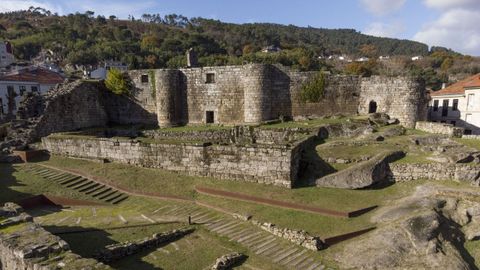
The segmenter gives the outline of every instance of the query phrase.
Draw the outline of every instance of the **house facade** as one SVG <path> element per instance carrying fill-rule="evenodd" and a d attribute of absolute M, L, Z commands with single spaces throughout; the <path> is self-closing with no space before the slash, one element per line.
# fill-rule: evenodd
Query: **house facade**
<path fill-rule="evenodd" d="M 14 63 L 15 61 L 14 55 L 13 54 L 13 50 L 11 44 L 8 42 L 6 42 L 0 41 L 0 68 L 4 68 Z"/>
<path fill-rule="evenodd" d="M 58 73 L 45 69 L 37 67 L 31 67 L 15 71 L 2 76 L 0 76 L 0 119 L 6 119 L 4 118 L 15 116 L 20 102 L 27 93 L 32 92 L 38 92 L 42 94 L 46 92 L 58 84 L 64 82 L 64 77 Z"/>
<path fill-rule="evenodd" d="M 477 74 L 449 86 L 441 90 L 431 93 L 431 100 L 429 106 L 429 120 L 435 122 L 439 122 L 454 125 L 465 129 L 465 134 L 471 134 L 480 135 L 480 74 Z"/>
<path fill-rule="evenodd" d="M 106 79 L 109 70 L 112 69 L 116 69 L 121 71 L 124 72 L 128 71 L 128 67 L 125 63 L 118 61 L 106 61 L 103 66 L 96 69 L 92 71 L 91 72 L 89 77 L 92 79 L 98 79 L 102 80 Z"/>

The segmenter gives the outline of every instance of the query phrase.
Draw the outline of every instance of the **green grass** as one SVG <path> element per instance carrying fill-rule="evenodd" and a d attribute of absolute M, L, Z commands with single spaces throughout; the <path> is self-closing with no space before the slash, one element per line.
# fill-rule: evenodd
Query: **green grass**
<path fill-rule="evenodd" d="M 115 136 L 107 139 L 126 142 L 124 141 L 139 141 L 143 143 L 154 144 L 201 144 L 205 142 L 198 140 L 172 139 L 159 139 L 143 137 L 137 137 L 133 139 L 132 138 Z M 103 140 L 108 138 L 93 136 L 95 135 L 87 135 L 80 132 L 71 132 L 69 133 L 56 133 L 48 136 L 49 138 L 56 139 L 82 139 L 99 140 Z"/>
<path fill-rule="evenodd" d="M 480 140 L 474 139 L 470 139 L 454 138 L 454 140 L 469 147 L 476 149 L 480 151 Z"/>
<path fill-rule="evenodd" d="M 390 200 L 404 196 L 412 191 L 415 187 L 424 182 L 420 181 L 400 183 L 381 189 L 351 190 L 311 187 L 295 189 L 289 189 L 252 183 L 196 177 L 190 177 L 155 169 L 150 169 L 118 164 L 101 164 L 80 160 L 74 160 L 55 157 L 46 163 L 56 166 L 81 170 L 101 177 L 132 190 L 143 192 L 155 192 L 166 195 L 173 195 L 196 199 L 220 206 L 233 212 L 244 212 L 252 214 L 259 220 L 273 222 L 289 228 L 306 229 L 323 237 L 330 236 L 355 230 L 362 229 L 371 225 L 368 221 L 368 216 L 351 219 L 336 218 L 304 213 L 297 211 L 230 200 L 200 195 L 193 190 L 196 185 L 243 193 L 255 196 L 297 203 L 340 211 L 351 211 L 375 205 L 384 205 Z"/>
<path fill-rule="evenodd" d="M 174 195 L 194 199 L 196 196 L 194 189 L 197 185 L 238 192 L 246 193 L 252 195 L 327 208 L 333 208 L 343 211 L 348 211 L 370 206 L 379 202 L 377 198 L 383 194 L 389 194 L 390 190 L 395 191 L 395 186 L 381 190 L 362 191 L 311 187 L 295 189 L 288 189 L 279 187 L 246 182 L 212 179 L 213 178 L 194 177 L 182 175 L 158 169 L 154 169 L 144 168 L 128 165 L 113 163 L 102 164 L 84 160 L 79 160 L 53 156 L 50 160 L 44 163 L 54 166 L 73 169 L 85 172 L 92 175 L 100 177 L 106 181 L 110 181 L 115 184 L 129 189 L 141 192 L 154 192 L 165 195 Z M 349 201 L 344 199 L 349 197 Z"/>
<path fill-rule="evenodd" d="M 232 128 L 232 126 L 228 126 L 213 124 L 203 124 L 201 125 L 189 125 L 174 127 L 162 128 L 158 129 L 158 131 L 165 132 L 182 132 L 201 131 L 210 131 L 227 130 Z"/>
<path fill-rule="evenodd" d="M 319 118 L 310 120 L 300 121 L 291 121 L 269 124 L 265 124 L 258 127 L 266 129 L 283 128 L 299 128 L 303 127 L 310 128 L 317 127 L 328 124 L 337 124 L 347 122 L 349 118 L 343 117 L 340 117 L 336 118 Z"/>

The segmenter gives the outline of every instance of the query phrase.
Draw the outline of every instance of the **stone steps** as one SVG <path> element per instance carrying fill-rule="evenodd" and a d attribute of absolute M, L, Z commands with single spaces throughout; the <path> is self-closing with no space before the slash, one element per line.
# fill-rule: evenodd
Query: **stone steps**
<path fill-rule="evenodd" d="M 33 164 L 22 166 L 22 170 L 27 173 L 33 174 L 41 177 L 47 180 L 55 182 L 61 185 L 65 188 L 71 189 L 110 204 L 118 204 L 129 198 L 128 195 L 116 189 L 104 185 L 88 178 L 72 174 L 67 172 L 59 171 Z"/>

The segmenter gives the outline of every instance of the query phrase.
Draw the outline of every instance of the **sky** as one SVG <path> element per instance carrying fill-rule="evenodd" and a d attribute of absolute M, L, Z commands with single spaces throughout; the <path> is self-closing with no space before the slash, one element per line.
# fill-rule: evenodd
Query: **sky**
<path fill-rule="evenodd" d="M 355 29 L 363 33 L 376 36 L 415 40 L 425 43 L 431 46 L 442 46 L 453 49 L 462 53 L 476 56 L 480 56 L 480 0 L 241 0 L 120 0 L 0 0 L 0 12 L 27 9 L 31 6 L 39 6 L 61 14 L 66 14 L 90 10 L 105 16 L 114 15 L 121 18 L 127 18 L 130 14 L 139 19 L 143 13 L 158 13 L 162 15 L 174 13 L 190 17 L 201 17 L 221 20 L 226 22 L 241 23 L 266 22 L 323 28 L 344 28 Z"/>

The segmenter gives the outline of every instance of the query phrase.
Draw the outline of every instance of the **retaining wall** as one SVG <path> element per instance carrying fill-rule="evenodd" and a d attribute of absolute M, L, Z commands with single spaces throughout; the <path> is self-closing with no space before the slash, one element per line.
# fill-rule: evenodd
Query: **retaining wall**
<path fill-rule="evenodd" d="M 301 141 L 292 146 L 282 145 L 254 145 L 250 146 L 230 145 L 188 144 L 154 144 L 144 143 L 132 140 L 124 140 L 100 138 L 69 137 L 53 135 L 42 139 L 43 146 L 52 154 L 93 159 L 105 159 L 111 161 L 145 167 L 158 168 L 190 175 L 205 176 L 225 179 L 249 181 L 286 187 L 292 187 L 297 178 L 299 165 L 302 151 L 308 140 Z"/>
<path fill-rule="evenodd" d="M 434 122 L 418 121 L 415 126 L 415 129 L 431 133 L 447 135 L 453 137 L 462 137 L 464 130 L 463 128 L 453 126 L 453 125 L 449 124 Z"/>
<path fill-rule="evenodd" d="M 477 186 L 479 185 L 480 171 L 480 166 L 468 164 L 453 164 L 437 163 L 415 164 L 411 164 L 391 163 L 389 166 L 389 179 L 396 182 L 403 182 L 421 179 L 434 180 L 450 180 L 467 182 Z"/>

